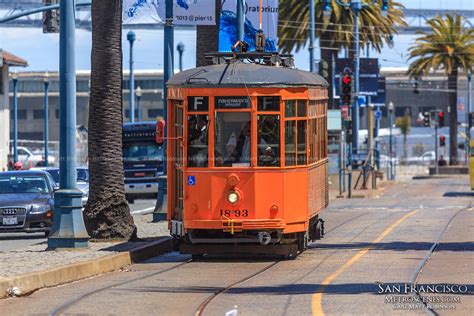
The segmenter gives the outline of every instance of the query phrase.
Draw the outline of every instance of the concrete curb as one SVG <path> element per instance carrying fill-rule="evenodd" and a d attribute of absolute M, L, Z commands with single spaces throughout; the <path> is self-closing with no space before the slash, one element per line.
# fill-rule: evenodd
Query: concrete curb
<path fill-rule="evenodd" d="M 107 256 L 83 262 L 61 266 L 51 269 L 13 277 L 5 279 L 0 279 L 0 299 L 11 296 L 8 292 L 11 288 L 16 287 L 19 291 L 18 296 L 27 294 L 39 289 L 67 283 L 113 271 L 133 263 L 141 262 L 161 254 L 171 251 L 173 247 L 173 241 L 171 237 L 166 238 L 152 242 L 146 245 L 128 251 Z"/>

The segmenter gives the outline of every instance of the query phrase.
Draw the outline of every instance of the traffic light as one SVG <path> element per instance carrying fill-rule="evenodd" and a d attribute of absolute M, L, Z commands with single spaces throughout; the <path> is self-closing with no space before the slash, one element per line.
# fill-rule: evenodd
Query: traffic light
<path fill-rule="evenodd" d="M 440 127 L 444 127 L 444 113 L 445 112 L 441 111 L 439 112 L 438 113 L 438 126 Z"/>
<path fill-rule="evenodd" d="M 348 72 L 344 72 L 341 76 L 341 80 L 340 84 L 341 90 L 340 96 L 341 98 L 341 106 L 350 106 L 352 102 L 352 85 L 353 81 L 352 74 Z"/>
<path fill-rule="evenodd" d="M 352 129 L 353 127 L 352 120 L 353 119 L 349 118 L 345 120 L 345 124 L 346 138 L 346 143 L 352 143 L 353 137 Z"/>
<path fill-rule="evenodd" d="M 419 81 L 418 77 L 415 77 L 414 86 L 414 90 L 412 91 L 416 94 L 419 94 L 420 93 L 419 86 Z"/>
<path fill-rule="evenodd" d="M 43 33 L 58 33 L 59 31 L 59 14 L 58 10 L 51 10 L 43 12 Z M 59 0 L 43 0 L 43 5 L 47 6 L 50 5 L 57 4 Z"/>
<path fill-rule="evenodd" d="M 424 112 L 423 115 L 423 126 L 426 127 L 430 127 L 430 113 L 428 112 Z"/>
<path fill-rule="evenodd" d="M 319 63 L 319 67 L 318 72 L 320 76 L 321 76 L 328 81 L 329 77 L 328 63 L 326 61 L 322 60 Z"/>
<path fill-rule="evenodd" d="M 445 145 L 445 137 L 444 135 L 440 135 L 439 140 L 440 147 L 444 147 Z"/>

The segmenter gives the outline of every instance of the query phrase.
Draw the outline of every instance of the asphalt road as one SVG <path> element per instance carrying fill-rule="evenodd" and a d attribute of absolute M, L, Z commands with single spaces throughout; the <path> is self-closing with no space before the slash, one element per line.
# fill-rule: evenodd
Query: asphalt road
<path fill-rule="evenodd" d="M 322 214 L 326 222 L 326 238 L 310 245 L 309 249 L 294 260 L 280 261 L 270 258 L 213 258 L 191 262 L 189 256 L 172 253 L 152 259 L 144 263 L 131 266 L 127 269 L 55 288 L 40 290 L 26 297 L 0 300 L 0 310 L 7 315 L 49 313 L 65 314 L 170 315 L 194 315 L 203 302 L 209 301 L 202 315 L 222 315 L 235 308 L 239 315 L 340 315 L 425 314 L 422 305 L 397 304 L 390 289 L 398 286 L 403 289 L 414 280 L 420 284 L 451 284 L 466 285 L 470 295 L 422 293 L 427 299 L 440 298 L 459 299 L 459 302 L 436 307 L 435 311 L 442 315 L 469 315 L 474 309 L 473 289 L 474 279 L 474 225 L 473 194 L 469 191 L 468 177 L 419 180 L 386 188 L 382 194 L 372 199 L 337 200 Z M 418 275 L 417 271 L 434 244 L 439 239 L 439 246 Z M 396 296 L 414 300 L 414 293 Z"/>
<path fill-rule="evenodd" d="M 44 233 L 38 234 L 16 233 L 0 233 L 0 252 L 12 251 L 20 249 L 36 244 L 46 242 L 46 238 L 44 238 Z M 145 215 L 150 213 L 153 211 L 155 204 L 155 200 L 136 200 L 134 204 L 130 204 L 130 210 L 133 215 Z"/>

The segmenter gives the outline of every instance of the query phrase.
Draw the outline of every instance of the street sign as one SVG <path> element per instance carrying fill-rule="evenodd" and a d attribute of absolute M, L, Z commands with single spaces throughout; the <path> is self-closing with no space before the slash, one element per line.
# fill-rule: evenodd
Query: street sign
<path fill-rule="evenodd" d="M 377 96 L 372 97 L 371 99 L 371 103 L 376 107 L 385 106 L 386 104 L 386 82 L 385 77 L 379 77 L 378 79 Z"/>
<path fill-rule="evenodd" d="M 378 89 L 378 80 L 379 72 L 378 59 L 374 58 L 360 58 L 359 77 L 360 81 L 359 90 L 359 95 L 364 96 L 376 96 Z M 354 64 L 353 59 L 346 58 L 344 59 L 336 59 L 335 80 L 335 89 L 337 94 L 340 90 L 340 82 L 341 73 L 342 75 L 347 67 L 351 73 L 354 73 L 353 69 Z"/>
<path fill-rule="evenodd" d="M 374 115 L 376 120 L 380 120 L 382 116 L 382 112 L 379 110 L 378 110 L 374 112 Z"/>

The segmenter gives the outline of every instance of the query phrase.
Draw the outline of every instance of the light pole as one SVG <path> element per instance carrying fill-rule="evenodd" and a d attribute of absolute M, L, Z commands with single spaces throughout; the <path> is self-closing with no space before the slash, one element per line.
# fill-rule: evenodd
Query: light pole
<path fill-rule="evenodd" d="M 245 7 L 244 0 L 237 0 L 237 6 L 236 10 L 237 14 L 237 21 L 238 25 L 237 26 L 237 30 L 238 40 L 243 41 L 244 41 L 245 27 Z"/>
<path fill-rule="evenodd" d="M 18 160 L 18 155 L 17 151 L 18 143 L 18 98 L 17 91 L 18 75 L 16 71 L 16 70 L 12 73 L 13 95 L 13 148 L 13 163 L 16 163 Z"/>
<path fill-rule="evenodd" d="M 315 32 L 315 9 L 314 0 L 309 0 L 309 4 L 310 24 L 310 37 L 309 52 L 310 72 L 314 72 L 315 61 L 314 52 Z"/>
<path fill-rule="evenodd" d="M 179 69 L 181 73 L 183 70 L 183 55 L 185 48 L 185 47 L 184 43 L 180 42 L 179 42 L 177 46 L 177 50 L 179 54 Z"/>
<path fill-rule="evenodd" d="M 390 180 L 394 180 L 393 166 L 392 141 L 392 135 L 393 117 L 394 105 L 391 101 L 388 105 L 388 109 L 389 129 L 389 156 L 388 154 L 390 168 L 389 169 L 389 178 Z"/>
<path fill-rule="evenodd" d="M 352 145 L 353 150 L 358 150 L 358 141 L 359 119 L 359 106 L 358 102 L 359 90 L 359 78 L 360 80 L 359 71 L 359 60 L 360 56 L 359 51 L 360 47 L 359 42 L 359 12 L 364 8 L 368 7 L 368 4 L 363 4 L 361 0 L 350 0 L 350 3 L 346 3 L 336 0 L 337 4 L 345 8 L 350 8 L 354 15 L 354 67 L 353 71 L 354 75 L 354 93 L 352 111 L 353 132 L 353 136 Z M 388 0 L 383 0 L 381 8 L 383 15 L 388 14 Z M 325 2 L 323 10 L 327 12 L 331 11 L 330 0 L 324 0 Z"/>
<path fill-rule="evenodd" d="M 468 165 L 470 151 L 469 150 L 470 142 L 469 113 L 474 110 L 472 110 L 472 70 L 468 69 L 467 73 L 468 89 L 467 104 L 465 112 L 467 125 L 466 123 L 466 145 L 465 143 L 466 151 L 466 165 Z"/>
<path fill-rule="evenodd" d="M 87 248 L 89 237 L 85 228 L 82 211 L 82 191 L 77 189 L 76 176 L 76 78 L 75 51 L 75 12 L 74 1 L 66 0 L 60 0 L 60 26 L 59 43 L 60 49 L 59 72 L 60 96 L 60 189 L 54 193 L 54 212 L 53 223 L 48 241 L 48 249 L 65 248 Z"/>
<path fill-rule="evenodd" d="M 142 110 L 141 106 L 142 90 L 140 87 L 141 86 L 138 86 L 135 92 L 135 94 L 137 98 L 137 110 L 138 114 L 137 119 L 139 122 L 142 120 Z"/>
<path fill-rule="evenodd" d="M 48 145 L 49 137 L 49 102 L 48 98 L 49 86 L 49 74 L 50 73 L 46 72 L 43 78 L 44 88 L 44 155 L 45 159 L 44 166 L 48 168 L 49 161 L 48 163 L 49 151 Z"/>
<path fill-rule="evenodd" d="M 130 45 L 130 50 L 129 71 L 129 98 L 130 118 L 130 122 L 134 122 L 135 120 L 134 115 L 135 117 L 134 96 L 135 85 L 134 78 L 134 69 L 133 50 L 133 46 L 135 39 L 136 41 L 136 36 L 134 32 L 133 31 L 129 31 L 127 35 L 127 40 L 129 41 Z"/>

